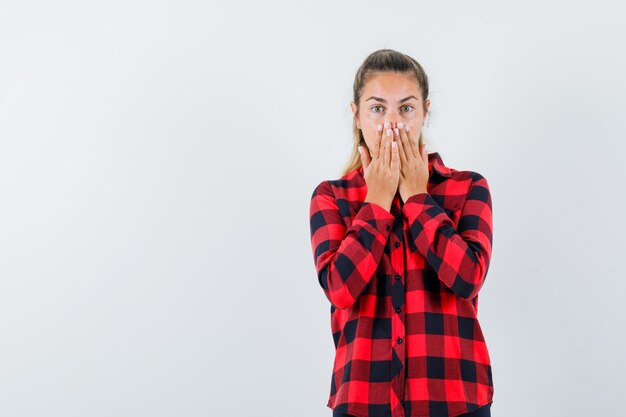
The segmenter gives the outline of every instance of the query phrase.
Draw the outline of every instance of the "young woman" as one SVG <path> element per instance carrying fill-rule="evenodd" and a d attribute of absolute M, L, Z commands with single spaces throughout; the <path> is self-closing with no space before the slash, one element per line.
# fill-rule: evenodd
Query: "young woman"
<path fill-rule="evenodd" d="M 490 192 L 486 179 L 476 172 L 447 167 L 438 152 L 427 153 L 421 131 L 430 105 L 428 79 L 420 64 L 411 57 L 385 48 L 370 54 L 358 70 L 354 84 L 354 99 L 351 105 L 354 116 L 354 145 L 351 159 L 341 178 L 322 181 L 311 194 L 310 223 L 312 249 L 319 283 L 330 303 L 331 327 L 335 352 L 328 405 L 336 417 L 489 416 L 494 392 L 490 357 L 478 319 L 478 294 L 485 281 L 492 251 L 492 210 Z"/>

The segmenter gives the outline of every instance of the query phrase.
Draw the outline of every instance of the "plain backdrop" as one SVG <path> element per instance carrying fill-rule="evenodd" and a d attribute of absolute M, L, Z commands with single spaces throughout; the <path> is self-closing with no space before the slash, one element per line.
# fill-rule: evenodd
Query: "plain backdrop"
<path fill-rule="evenodd" d="M 308 213 L 311 193 L 321 180 L 337 178 L 350 153 L 352 115 L 349 108 L 355 71 L 369 53 L 386 47 L 411 55 L 421 63 L 430 78 L 431 116 L 424 130 L 430 152 L 438 151 L 448 167 L 477 171 L 487 178 L 492 194 L 494 233 L 492 263 L 480 296 L 479 315 L 492 360 L 494 385 L 493 417 L 619 415 L 626 386 L 625 158 L 626 28 L 620 2 L 388 2 L 354 1 L 338 2 L 58 1 L 0 1 L 0 415 L 13 417 L 210 416 L 326 417 L 334 349 L 330 328 L 329 303 L 317 281 L 310 242 Z"/>

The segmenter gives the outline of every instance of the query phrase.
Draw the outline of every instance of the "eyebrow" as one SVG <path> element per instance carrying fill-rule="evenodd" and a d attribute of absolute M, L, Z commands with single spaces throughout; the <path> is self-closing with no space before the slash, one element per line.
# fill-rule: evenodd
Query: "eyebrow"
<path fill-rule="evenodd" d="M 366 101 L 373 99 L 384 103 L 388 102 L 385 99 L 373 96 L 372 96 L 365 100 Z M 417 97 L 413 96 L 409 96 L 399 101 L 401 103 L 402 103 L 412 98 L 416 99 L 418 102 L 419 100 Z"/>

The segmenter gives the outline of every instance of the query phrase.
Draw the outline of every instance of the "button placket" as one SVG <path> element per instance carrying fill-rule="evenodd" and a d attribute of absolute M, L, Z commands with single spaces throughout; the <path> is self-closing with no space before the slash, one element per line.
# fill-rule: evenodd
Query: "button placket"
<path fill-rule="evenodd" d="M 404 309 L 406 293 L 405 283 L 403 278 L 404 270 L 404 245 L 402 244 L 404 236 L 403 230 L 404 223 L 399 216 L 394 224 L 389 243 L 389 248 L 391 269 L 390 273 L 395 278 L 391 281 L 392 337 L 390 341 L 392 348 L 392 363 L 391 368 L 392 376 L 390 393 L 392 404 L 397 404 L 392 411 L 392 417 L 404 417 L 403 406 L 399 405 L 403 400 L 407 373 L 406 368 L 406 331 Z M 396 233 L 396 227 L 403 233 Z"/>

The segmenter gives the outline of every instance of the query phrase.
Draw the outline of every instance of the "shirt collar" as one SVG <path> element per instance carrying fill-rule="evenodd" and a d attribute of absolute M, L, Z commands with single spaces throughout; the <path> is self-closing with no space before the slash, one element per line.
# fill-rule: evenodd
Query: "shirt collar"
<path fill-rule="evenodd" d="M 432 175 L 433 170 L 439 174 L 444 177 L 451 177 L 452 173 L 451 172 L 451 168 L 445 165 L 439 153 L 437 152 L 433 152 L 428 154 L 428 159 L 429 171 Z M 364 170 L 362 165 L 358 169 L 359 174 L 363 177 L 363 172 Z"/>

